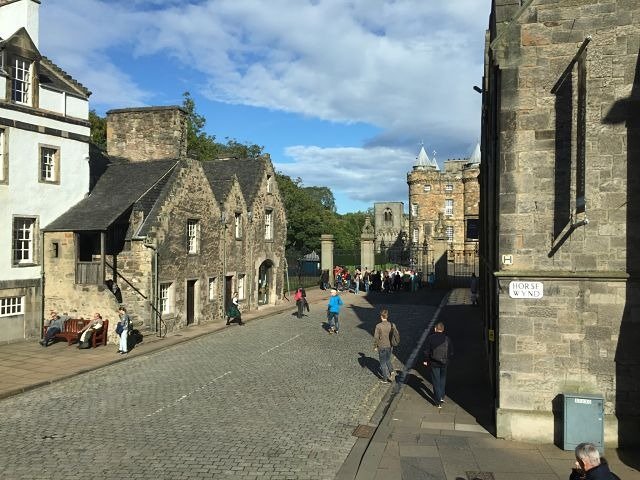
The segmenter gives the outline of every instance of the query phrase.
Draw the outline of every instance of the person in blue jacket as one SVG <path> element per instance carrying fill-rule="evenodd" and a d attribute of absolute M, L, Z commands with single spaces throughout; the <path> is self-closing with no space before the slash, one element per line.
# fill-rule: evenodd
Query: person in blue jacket
<path fill-rule="evenodd" d="M 342 300 L 338 294 L 337 290 L 332 289 L 328 304 L 328 314 L 329 334 L 337 334 L 339 330 L 339 316 L 340 308 L 343 304 Z"/>

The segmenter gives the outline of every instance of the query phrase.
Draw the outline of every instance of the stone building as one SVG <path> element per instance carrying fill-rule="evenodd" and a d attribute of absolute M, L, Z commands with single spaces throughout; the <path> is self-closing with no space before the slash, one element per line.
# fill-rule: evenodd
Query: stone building
<path fill-rule="evenodd" d="M 40 336 L 43 314 L 41 273 L 43 256 L 52 254 L 42 242 L 41 229 L 87 195 L 90 187 L 88 100 L 90 92 L 49 59 L 40 53 L 39 36 L 39 0 L 0 0 L 0 246 L 0 343 L 17 341 Z"/>
<path fill-rule="evenodd" d="M 442 171 L 435 160 L 429 158 L 424 148 L 421 147 L 416 164 L 407 175 L 407 181 L 409 188 L 409 240 L 413 250 L 412 256 L 417 266 L 425 272 L 432 271 L 433 265 L 445 251 L 459 252 L 459 256 L 464 256 L 465 252 L 475 252 L 478 243 L 479 185 L 478 179 L 480 160 L 480 148 L 479 144 L 469 158 L 445 160 Z"/>
<path fill-rule="evenodd" d="M 107 115 L 107 152 L 112 162 L 97 182 L 91 194 L 45 228 L 44 242 L 54 254 L 45 256 L 45 306 L 86 316 L 98 310 L 108 318 L 115 318 L 119 303 L 126 305 L 134 320 L 158 332 L 177 329 L 193 324 L 222 320 L 232 293 L 238 291 L 242 311 L 278 302 L 283 288 L 284 254 L 286 219 L 269 157 L 200 161 L 184 158 L 186 133 L 185 112 L 179 107 L 149 107 L 109 111 Z M 139 143 L 161 138 L 157 149 Z M 113 285 L 118 285 L 120 298 L 113 294 Z"/>
<path fill-rule="evenodd" d="M 640 421 L 640 330 L 638 276 L 640 269 L 638 211 L 640 187 L 640 2 L 624 0 L 534 1 L 494 0 L 486 39 L 481 177 L 481 286 L 485 321 L 494 368 L 497 434 L 501 437 L 551 442 L 558 433 L 558 407 L 563 393 L 596 394 L 604 397 L 606 447 L 637 445 Z"/>
<path fill-rule="evenodd" d="M 402 247 L 406 239 L 408 228 L 407 216 L 404 211 L 404 202 L 376 202 L 374 205 L 375 246 L 375 251 L 378 253 L 385 249 Z"/>

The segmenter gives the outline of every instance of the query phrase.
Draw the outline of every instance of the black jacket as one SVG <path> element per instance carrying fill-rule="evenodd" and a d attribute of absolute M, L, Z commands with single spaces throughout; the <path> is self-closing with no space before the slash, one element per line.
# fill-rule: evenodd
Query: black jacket
<path fill-rule="evenodd" d="M 426 347 L 424 353 L 425 361 L 437 367 L 441 367 L 445 365 L 445 363 L 432 359 L 432 354 L 435 349 L 442 344 L 447 340 L 448 343 L 447 348 L 447 359 L 450 359 L 453 355 L 453 345 L 450 338 L 446 336 L 443 332 L 435 332 L 427 337 L 426 343 Z"/>
<path fill-rule="evenodd" d="M 593 468 L 588 471 L 584 475 L 579 471 L 574 469 L 571 475 L 569 480 L 619 480 L 619 477 L 612 473 L 609 469 L 608 464 L 602 462 L 601 464 Z"/>

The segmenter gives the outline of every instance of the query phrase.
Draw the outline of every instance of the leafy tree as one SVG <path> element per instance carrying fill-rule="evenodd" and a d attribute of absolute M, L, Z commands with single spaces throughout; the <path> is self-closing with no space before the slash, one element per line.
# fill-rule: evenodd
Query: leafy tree
<path fill-rule="evenodd" d="M 89 113 L 90 132 L 90 141 L 97 147 L 101 150 L 105 152 L 107 146 L 106 141 L 106 120 L 104 117 L 100 117 L 96 112 L 95 109 L 91 109 Z"/>
<path fill-rule="evenodd" d="M 243 158 L 254 158 L 262 155 L 264 147 L 253 144 L 242 143 L 232 138 L 226 137 L 226 143 L 217 142 L 215 136 L 207 134 L 204 130 L 206 122 L 205 117 L 197 113 L 195 102 L 189 92 L 183 92 L 183 107 L 187 113 L 187 155 L 198 160 L 210 160 L 218 158 L 232 157 Z"/>
<path fill-rule="evenodd" d="M 310 196 L 318 202 L 325 208 L 331 212 L 335 213 L 336 211 L 335 199 L 333 194 L 328 187 L 320 187 L 315 186 L 311 187 L 304 187 L 304 190 L 308 192 Z"/>

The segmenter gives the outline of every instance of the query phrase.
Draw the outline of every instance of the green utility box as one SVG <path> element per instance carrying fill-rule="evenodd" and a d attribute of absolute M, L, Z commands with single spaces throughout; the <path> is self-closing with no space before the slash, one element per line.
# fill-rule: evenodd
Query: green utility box
<path fill-rule="evenodd" d="M 563 446 L 564 450 L 574 450 L 577 445 L 584 442 L 589 442 L 594 444 L 603 455 L 604 451 L 604 400 L 601 395 L 579 394 L 563 394 L 564 400 L 564 425 Z"/>

